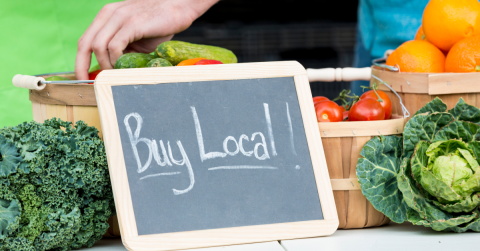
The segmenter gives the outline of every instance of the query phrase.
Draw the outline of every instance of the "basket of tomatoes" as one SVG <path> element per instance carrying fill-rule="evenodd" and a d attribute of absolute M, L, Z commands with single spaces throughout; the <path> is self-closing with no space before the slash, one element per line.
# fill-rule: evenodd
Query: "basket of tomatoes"
<path fill-rule="evenodd" d="M 356 174 L 356 167 L 360 152 L 365 143 L 375 136 L 384 135 L 401 135 L 406 121 L 404 117 L 392 114 L 392 102 L 388 95 L 383 91 L 375 89 L 366 92 L 361 96 L 350 95 L 349 91 L 343 90 L 337 99 L 332 100 L 319 96 L 313 98 L 318 123 L 324 149 L 338 215 L 340 229 L 362 228 L 380 226 L 388 223 L 389 219 L 373 207 L 363 195 Z M 340 100 L 343 105 L 338 105 L 335 100 Z"/>
<path fill-rule="evenodd" d="M 371 84 L 386 82 L 401 96 L 407 109 L 411 111 L 417 111 L 438 96 L 446 104 L 448 109 L 452 109 L 461 97 L 467 103 L 474 106 L 480 106 L 480 86 L 478 82 L 480 67 L 479 57 L 480 53 L 480 2 L 476 0 L 459 1 L 455 0 L 431 0 L 426 6 L 423 13 L 422 24 L 419 28 L 415 37 L 401 45 L 381 61 L 374 62 L 372 73 L 377 79 L 372 77 Z M 385 91 L 394 100 L 396 99 L 391 91 L 380 85 L 380 89 Z M 399 108 L 394 101 L 393 106 L 394 114 Z"/>

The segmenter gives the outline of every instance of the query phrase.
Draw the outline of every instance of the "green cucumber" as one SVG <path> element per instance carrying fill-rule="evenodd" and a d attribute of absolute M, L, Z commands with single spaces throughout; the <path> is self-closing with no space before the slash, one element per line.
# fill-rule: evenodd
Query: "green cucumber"
<path fill-rule="evenodd" d="M 146 67 L 162 67 L 173 66 L 169 61 L 163 58 L 157 58 L 153 59 L 147 63 Z"/>
<path fill-rule="evenodd" d="M 47 78 L 44 80 L 49 81 L 61 81 L 66 80 L 70 81 L 72 79 L 64 78 L 66 77 L 56 76 L 51 76 Z"/>
<path fill-rule="evenodd" d="M 161 44 L 156 48 L 156 52 L 159 57 L 164 58 L 174 65 L 176 65 L 184 60 L 195 58 L 203 58 L 221 61 L 221 62 L 225 64 L 232 63 L 237 63 L 237 58 L 233 52 L 229 50 L 220 47 L 205 45 L 194 44 L 186 42 L 176 41 L 168 41 Z"/>
<path fill-rule="evenodd" d="M 118 58 L 118 59 L 115 63 L 115 69 L 136 68 L 141 68 L 146 67 L 147 63 L 153 59 L 158 57 L 153 55 L 141 53 L 127 53 Z"/>

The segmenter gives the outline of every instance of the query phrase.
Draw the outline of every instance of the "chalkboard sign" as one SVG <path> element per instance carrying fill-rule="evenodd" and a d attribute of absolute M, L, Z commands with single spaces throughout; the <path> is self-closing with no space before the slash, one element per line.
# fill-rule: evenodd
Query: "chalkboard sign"
<path fill-rule="evenodd" d="M 320 139 L 311 102 L 311 96 L 304 69 L 297 62 L 278 62 L 194 67 L 177 67 L 112 71 L 107 71 L 98 77 L 95 86 L 120 226 L 125 245 L 135 250 L 145 250 L 153 246 L 158 250 L 169 250 L 319 236 L 333 233 L 338 224 Z"/>

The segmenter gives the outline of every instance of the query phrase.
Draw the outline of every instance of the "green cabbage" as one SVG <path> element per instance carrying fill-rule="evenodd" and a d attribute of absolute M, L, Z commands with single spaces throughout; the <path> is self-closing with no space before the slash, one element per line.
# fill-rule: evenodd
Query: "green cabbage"
<path fill-rule="evenodd" d="M 84 246 L 90 247 L 99 240 L 109 227 L 107 221 L 115 212 L 103 141 L 97 135 L 98 131 L 93 127 L 89 127 L 80 121 L 74 126 L 69 122 L 54 119 L 46 121 L 42 124 L 34 122 L 24 123 L 14 127 L 0 129 L 0 251 L 14 250 L 31 251 L 79 249 Z"/>
<path fill-rule="evenodd" d="M 468 230 L 480 232 L 480 167 L 479 163 L 480 149 L 480 109 L 467 104 L 461 98 L 453 109 L 447 111 L 447 107 L 439 98 L 435 99 L 419 110 L 405 125 L 403 137 L 395 136 L 382 136 L 373 138 L 363 148 L 357 166 L 357 174 L 363 193 L 375 208 L 397 223 L 408 221 L 416 225 L 421 225 L 440 231 L 464 232 Z"/>

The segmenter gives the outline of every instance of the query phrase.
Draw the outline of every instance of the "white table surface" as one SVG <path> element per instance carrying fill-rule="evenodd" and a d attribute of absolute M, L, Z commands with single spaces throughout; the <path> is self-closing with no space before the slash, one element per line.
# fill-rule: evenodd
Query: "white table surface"
<path fill-rule="evenodd" d="M 480 250 L 480 233 L 470 232 L 460 234 L 456 233 L 449 233 L 437 232 L 421 226 L 414 226 L 408 223 L 400 224 L 390 223 L 389 225 L 381 227 L 350 230 L 338 230 L 332 235 L 327 237 L 323 237 L 273 242 L 208 248 L 198 249 L 192 249 L 188 251 L 299 251 L 369 251 L 417 251 L 415 250 L 430 251 Z M 102 239 L 92 249 L 80 249 L 87 251 L 125 251 L 120 239 Z"/>
<path fill-rule="evenodd" d="M 285 249 L 280 245 L 278 241 L 268 242 L 252 244 L 248 244 L 228 246 L 217 247 L 194 249 L 190 249 L 187 251 L 285 251 Z M 91 248 L 79 249 L 85 251 L 123 251 L 127 250 L 123 245 L 120 239 L 103 239 L 99 241 Z"/>

